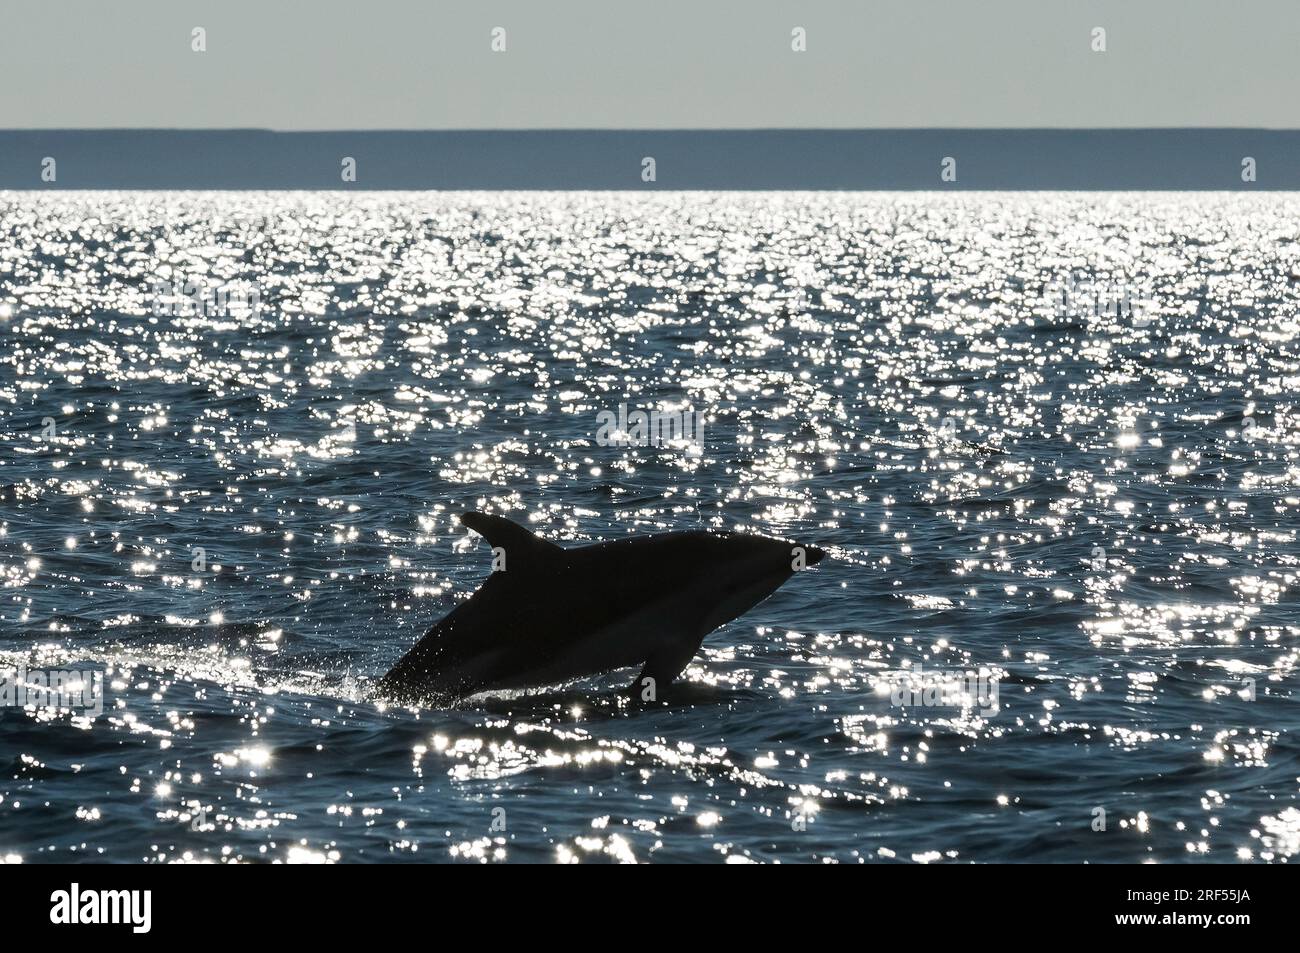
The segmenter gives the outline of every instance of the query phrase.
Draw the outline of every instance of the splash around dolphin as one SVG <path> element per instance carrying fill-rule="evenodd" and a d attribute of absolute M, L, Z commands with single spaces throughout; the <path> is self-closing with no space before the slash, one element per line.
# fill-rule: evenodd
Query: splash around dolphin
<path fill-rule="evenodd" d="M 820 548 L 746 534 L 693 531 L 634 537 L 573 548 L 559 546 L 502 517 L 473 512 L 461 515 L 462 524 L 486 538 L 493 551 L 493 572 L 477 591 L 437 623 L 378 683 L 378 695 L 399 703 L 448 705 L 482 692 L 541 687 L 634 666 L 642 670 L 629 690 L 635 700 L 656 701 L 692 660 L 706 635 L 766 599 L 796 572 L 819 563 L 825 554 Z"/>

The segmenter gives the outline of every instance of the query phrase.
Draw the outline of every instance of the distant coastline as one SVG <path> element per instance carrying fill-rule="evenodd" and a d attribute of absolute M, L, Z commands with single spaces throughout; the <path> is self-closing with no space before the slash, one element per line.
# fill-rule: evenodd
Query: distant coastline
<path fill-rule="evenodd" d="M 319 131 L 139 129 L 0 130 L 0 190 L 146 189 L 579 190 L 1300 190 L 1300 130 L 1213 128 L 1156 129 L 570 130 Z M 46 157 L 57 163 L 53 182 L 41 179 Z M 355 159 L 355 181 L 343 180 L 344 159 Z M 1246 158 L 1253 160 L 1254 182 L 1243 178 Z M 646 157 L 653 158 L 653 181 L 644 181 Z M 943 178 L 944 159 L 953 158 L 948 179 Z"/>

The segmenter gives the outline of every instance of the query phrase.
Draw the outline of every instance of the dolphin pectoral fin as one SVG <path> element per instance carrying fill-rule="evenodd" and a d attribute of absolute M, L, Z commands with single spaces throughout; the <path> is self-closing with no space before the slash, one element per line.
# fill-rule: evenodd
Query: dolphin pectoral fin
<path fill-rule="evenodd" d="M 634 702 L 652 703 L 662 700 L 672 683 L 683 672 L 698 650 L 701 640 L 669 645 L 659 649 L 648 658 L 641 672 L 628 691 Z"/>

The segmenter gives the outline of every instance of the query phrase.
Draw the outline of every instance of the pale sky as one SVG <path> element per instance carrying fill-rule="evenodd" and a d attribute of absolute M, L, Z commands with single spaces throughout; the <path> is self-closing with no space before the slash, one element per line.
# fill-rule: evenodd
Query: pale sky
<path fill-rule="evenodd" d="M 1300 129 L 1300 3 L 1295 0 L 586 0 L 425 0 L 4 0 L 0 24 L 0 128 L 266 128 L 284 130 L 375 129 L 1061 127 L 1233 126 Z M 207 52 L 191 51 L 193 27 L 206 28 Z M 791 29 L 807 31 L 807 52 L 791 51 Z M 506 29 L 506 52 L 491 52 L 491 30 Z M 1105 27 L 1107 52 L 1092 52 L 1092 29 Z"/>

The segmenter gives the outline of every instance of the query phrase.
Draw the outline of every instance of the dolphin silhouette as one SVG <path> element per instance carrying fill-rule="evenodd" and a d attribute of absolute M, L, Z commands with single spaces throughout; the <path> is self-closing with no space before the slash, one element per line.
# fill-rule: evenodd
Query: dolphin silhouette
<path fill-rule="evenodd" d="M 644 700 L 653 700 L 685 669 L 707 634 L 766 599 L 799 569 L 819 563 L 823 550 L 753 535 L 691 531 L 630 538 L 573 548 L 559 546 L 502 517 L 475 512 L 463 514 L 460 522 L 487 539 L 494 552 L 494 571 L 473 596 L 446 615 L 378 682 L 381 696 L 403 703 L 449 704 L 485 691 L 541 687 L 640 664 L 642 671 L 629 690 Z"/>

